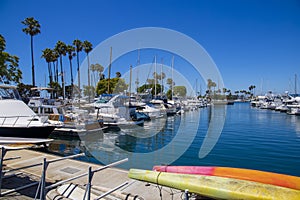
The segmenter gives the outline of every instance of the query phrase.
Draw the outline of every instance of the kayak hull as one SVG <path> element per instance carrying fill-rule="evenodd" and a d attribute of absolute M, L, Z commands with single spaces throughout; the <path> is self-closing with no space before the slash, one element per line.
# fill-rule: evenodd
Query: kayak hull
<path fill-rule="evenodd" d="M 215 176 L 231 178 L 239 179 L 257 182 L 261 183 L 274 185 L 293 189 L 300 190 L 300 177 L 292 176 L 288 175 L 262 171 L 238 168 L 222 167 L 217 167 L 195 166 L 153 166 L 153 170 L 157 171 L 166 172 L 176 173 L 189 174 L 194 174 L 211 176 Z"/>
<path fill-rule="evenodd" d="M 266 199 L 295 200 L 300 200 L 300 191 L 292 189 L 271 185 L 236 179 L 211 176 L 172 173 L 160 172 L 152 171 L 148 170 L 130 169 L 128 177 L 134 179 L 144 181 L 161 185 L 181 190 L 189 189 L 189 192 L 213 198 L 228 199 L 247 199 L 251 200 Z"/>

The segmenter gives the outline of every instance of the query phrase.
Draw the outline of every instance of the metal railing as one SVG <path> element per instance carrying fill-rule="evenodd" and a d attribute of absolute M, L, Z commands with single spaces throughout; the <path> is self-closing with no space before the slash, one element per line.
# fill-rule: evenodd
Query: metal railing
<path fill-rule="evenodd" d="M 1 148 L 0 171 L 0 196 L 2 196 L 15 192 L 32 187 L 33 186 L 38 185 L 35 196 L 35 200 L 39 196 L 39 200 L 45 200 L 47 191 L 71 181 L 87 176 L 88 178 L 88 184 L 87 182 L 83 200 L 90 200 L 91 196 L 92 180 L 95 173 L 103 170 L 123 163 L 128 161 L 128 158 L 100 167 L 96 169 L 92 170 L 92 166 L 88 168 L 88 172 L 63 180 L 48 186 L 46 186 L 46 175 L 49 164 L 67 159 L 75 158 L 86 155 L 83 153 L 55 159 L 51 160 L 44 158 L 42 163 L 38 163 L 25 166 L 14 169 L 6 170 L 2 170 L 3 161 L 15 159 L 19 159 L 21 157 L 3 158 L 9 149 Z M 11 174 L 4 177 L 5 174 L 10 172 L 10 173 L 25 169 L 34 167 L 42 165 L 42 172 L 41 177 L 39 182 L 35 182 L 3 192 L 1 192 L 2 184 L 2 179 L 10 177 L 18 174 Z M 100 199 L 118 190 L 128 184 L 128 182 L 125 182 L 120 185 L 102 194 L 95 199 Z"/>
<path fill-rule="evenodd" d="M 21 122 L 21 125 L 24 125 L 24 127 L 28 127 L 30 126 L 32 122 L 37 120 L 43 125 L 47 124 L 47 120 L 46 120 L 43 122 L 41 122 L 40 117 L 37 115 L 31 115 L 29 116 L 0 116 L 0 127 L 2 126 L 6 126 L 15 127 L 15 125 Z M 27 119 L 27 123 L 25 123 L 26 121 Z"/>

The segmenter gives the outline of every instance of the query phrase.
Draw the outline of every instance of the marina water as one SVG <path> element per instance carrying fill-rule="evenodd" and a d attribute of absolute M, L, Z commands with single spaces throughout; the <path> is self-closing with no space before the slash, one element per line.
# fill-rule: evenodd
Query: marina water
<path fill-rule="evenodd" d="M 138 126 L 130 129 L 110 130 L 101 133 L 85 135 L 79 138 L 55 137 L 56 140 L 50 145 L 47 151 L 62 155 L 66 155 L 85 152 L 86 156 L 79 159 L 86 161 L 101 164 L 107 164 L 125 158 L 129 158 L 129 162 L 119 167 L 127 169 L 132 168 L 151 169 L 155 165 L 190 165 L 213 166 L 235 167 L 261 170 L 286 174 L 300 176 L 300 116 L 290 115 L 270 110 L 264 110 L 256 108 L 252 108 L 248 103 L 236 103 L 233 105 L 228 105 L 221 108 L 217 106 L 204 108 L 178 115 L 166 118 L 162 118 L 146 122 L 143 127 Z M 218 117 L 218 109 L 221 110 L 220 114 L 225 116 L 225 122 L 221 130 L 221 134 L 211 135 L 208 131 L 212 118 Z M 204 158 L 198 155 L 206 136 L 207 137 L 217 142 Z M 226 109 L 226 116 L 223 114 Z"/>

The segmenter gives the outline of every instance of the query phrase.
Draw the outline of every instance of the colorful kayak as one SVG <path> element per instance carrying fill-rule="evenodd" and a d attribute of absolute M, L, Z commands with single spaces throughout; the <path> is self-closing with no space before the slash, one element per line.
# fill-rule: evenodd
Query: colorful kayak
<path fill-rule="evenodd" d="M 257 200 L 268 199 L 293 200 L 300 200 L 300 191 L 296 190 L 272 185 L 243 180 L 213 176 L 196 175 L 188 174 L 181 174 L 162 172 L 152 171 L 148 170 L 130 169 L 128 177 L 134 179 L 144 181 L 161 185 L 181 190 L 189 189 L 189 192 L 213 198 L 228 199 L 247 199 L 251 200 L 253 199 Z"/>
<path fill-rule="evenodd" d="M 211 176 L 215 176 L 231 178 L 246 180 L 268 184 L 300 190 L 300 177 L 274 173 L 255 170 L 237 168 L 221 167 L 216 167 L 194 166 L 153 166 L 153 170 L 157 171 L 166 172 L 178 173 L 187 174 L 195 174 Z"/>

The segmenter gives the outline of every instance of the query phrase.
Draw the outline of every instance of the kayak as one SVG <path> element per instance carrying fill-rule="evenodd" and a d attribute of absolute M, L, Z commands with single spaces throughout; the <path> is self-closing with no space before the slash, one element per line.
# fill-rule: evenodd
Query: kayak
<path fill-rule="evenodd" d="M 217 167 L 195 166 L 153 166 L 153 170 L 157 171 L 166 172 L 178 173 L 187 174 L 197 174 L 202 175 L 215 176 L 231 178 L 246 180 L 268 184 L 300 190 L 300 177 L 292 176 L 288 175 L 262 171 L 238 168 L 222 167 Z"/>
<path fill-rule="evenodd" d="M 296 200 L 300 200 L 300 191 L 296 190 L 272 185 L 249 181 L 230 178 L 219 177 L 215 176 L 194 175 L 190 174 L 180 174 L 164 172 L 160 172 L 148 170 L 130 169 L 128 176 L 133 179 L 144 181 L 161 185 L 181 190 L 188 190 L 189 192 L 213 198 L 226 199 L 239 199 L 260 200 L 265 199 Z"/>

